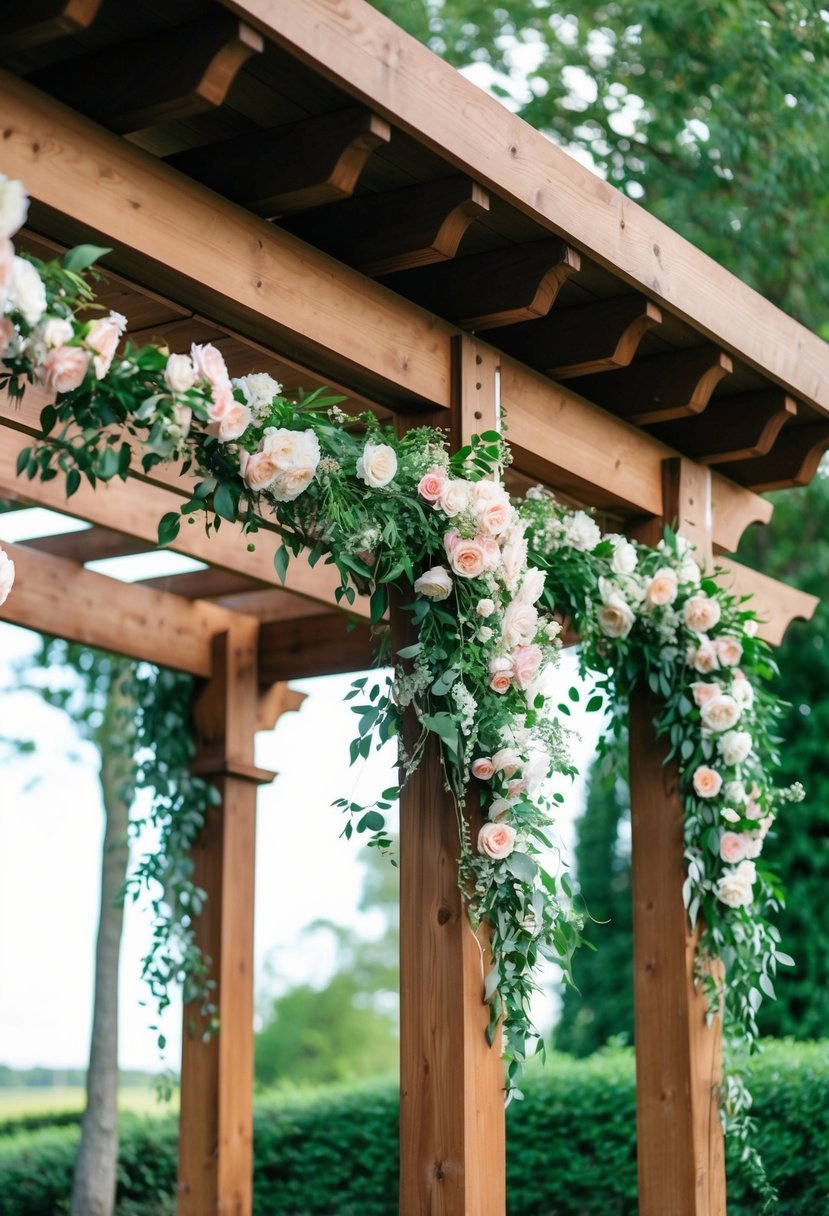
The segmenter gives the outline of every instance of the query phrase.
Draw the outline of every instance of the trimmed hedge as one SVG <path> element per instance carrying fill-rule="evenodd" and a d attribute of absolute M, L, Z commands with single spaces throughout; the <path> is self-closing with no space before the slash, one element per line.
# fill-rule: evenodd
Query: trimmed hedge
<path fill-rule="evenodd" d="M 527 1080 L 525 1101 L 513 1104 L 508 1113 L 508 1212 L 514 1216 L 636 1216 L 635 1112 L 632 1053 L 614 1050 L 580 1062 L 558 1055 Z M 259 1101 L 256 1109 L 254 1205 L 255 1216 L 397 1216 L 397 1095 L 392 1083 Z M 822 1216 L 829 1213 L 829 1044 L 771 1044 L 755 1066 L 753 1080 L 759 1144 L 771 1176 L 781 1191 L 780 1216 Z M 60 1127 L 0 1138 L 0 1216 L 55 1216 L 67 1212 L 78 1127 Z M 176 1127 L 172 1118 L 123 1117 L 118 1196 L 118 1216 L 171 1216 L 174 1210 Z M 733 1164 L 729 1176 L 729 1216 L 760 1216 L 760 1208 Z"/>

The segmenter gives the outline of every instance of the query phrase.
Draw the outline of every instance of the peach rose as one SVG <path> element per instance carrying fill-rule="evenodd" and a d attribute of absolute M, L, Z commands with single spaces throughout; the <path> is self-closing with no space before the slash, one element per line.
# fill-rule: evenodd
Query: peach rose
<path fill-rule="evenodd" d="M 717 732 L 730 730 L 736 723 L 740 716 L 740 707 L 733 697 L 723 694 L 709 700 L 701 709 L 702 723 L 709 729 Z"/>
<path fill-rule="evenodd" d="M 504 614 L 502 628 L 502 635 L 505 646 L 511 649 L 519 645 L 528 645 L 533 641 L 538 627 L 538 615 L 534 605 L 514 600 L 508 606 Z"/>
<path fill-rule="evenodd" d="M 300 465 L 278 472 L 276 479 L 270 489 L 273 496 L 278 502 L 293 501 L 306 490 L 315 477 L 316 465 Z"/>
<path fill-rule="evenodd" d="M 527 689 L 538 671 L 543 657 L 540 647 L 536 645 L 518 646 L 513 652 L 515 676 L 515 682 L 522 691 Z"/>
<path fill-rule="evenodd" d="M 512 509 L 508 502 L 498 499 L 484 504 L 478 515 L 478 529 L 485 536 L 497 537 L 506 529 L 510 521 Z"/>
<path fill-rule="evenodd" d="M 709 639 L 704 639 L 697 648 L 689 647 L 685 661 L 700 674 L 708 674 L 720 667 L 715 647 Z"/>
<path fill-rule="evenodd" d="M 229 374 L 223 357 L 218 349 L 211 344 L 191 344 L 191 358 L 198 375 L 202 377 L 213 387 L 221 385 L 230 385 Z"/>
<path fill-rule="evenodd" d="M 414 592 L 434 600 L 445 600 L 451 593 L 453 585 L 450 575 L 443 566 L 438 565 L 429 569 L 414 582 Z"/>
<path fill-rule="evenodd" d="M 695 704 L 700 708 L 714 697 L 721 695 L 722 691 L 721 685 L 715 681 L 710 683 L 704 682 L 696 682 L 691 685 L 691 689 L 694 697 Z"/>
<path fill-rule="evenodd" d="M 447 480 L 445 471 L 440 468 L 432 468 L 422 477 L 418 485 L 418 494 L 426 501 L 432 504 L 437 504 Z"/>
<path fill-rule="evenodd" d="M 214 402 L 208 409 L 208 416 L 217 426 L 216 434 L 220 442 L 230 442 L 241 437 L 250 425 L 252 418 L 250 407 L 235 401 L 228 389 L 227 397 L 222 386 L 213 390 Z"/>
<path fill-rule="evenodd" d="M 747 854 L 745 836 L 731 831 L 724 831 L 721 837 L 720 844 L 720 856 L 723 861 L 729 864 L 736 864 L 744 860 Z"/>
<path fill-rule="evenodd" d="M 264 451 L 249 454 L 243 451 L 240 455 L 240 472 L 247 485 L 254 491 L 261 491 L 271 486 L 280 471 L 272 458 Z"/>
<path fill-rule="evenodd" d="M 678 581 L 676 573 L 671 568 L 660 568 L 649 582 L 646 588 L 646 602 L 653 607 L 664 606 L 672 604 L 676 598 L 678 591 Z"/>
<path fill-rule="evenodd" d="M 515 672 L 513 663 L 511 659 L 501 656 L 492 658 L 489 663 L 490 683 L 490 688 L 497 693 L 501 694 L 506 693 L 511 686 Z"/>
<path fill-rule="evenodd" d="M 730 636 L 724 636 L 715 640 L 714 644 L 720 664 L 725 667 L 736 667 L 739 663 L 742 657 L 743 649 L 741 644 L 737 638 Z"/>
<path fill-rule="evenodd" d="M 701 633 L 706 633 L 716 626 L 720 619 L 721 611 L 718 602 L 700 594 L 688 599 L 683 608 L 683 618 L 687 627 L 694 632 Z"/>
<path fill-rule="evenodd" d="M 91 323 L 84 341 L 87 347 L 94 352 L 93 359 L 96 377 L 99 381 L 109 372 L 120 339 L 126 328 L 127 320 L 122 314 L 111 311 L 108 317 L 97 319 Z"/>
<path fill-rule="evenodd" d="M 498 822 L 491 822 L 483 824 L 478 837 L 478 851 L 482 854 L 496 860 L 502 859 L 508 856 L 514 849 L 516 834 L 515 829 L 506 823 Z"/>
<path fill-rule="evenodd" d="M 490 780 L 495 771 L 495 768 L 492 757 L 479 757 L 472 763 L 471 768 L 472 775 L 481 780 Z"/>
<path fill-rule="evenodd" d="M 718 795 L 722 786 L 722 777 L 717 771 L 705 765 L 699 765 L 693 775 L 693 786 L 696 793 L 700 798 L 712 798 Z"/>
<path fill-rule="evenodd" d="M 81 385 L 88 371 L 91 357 L 89 352 L 77 347 L 63 346 L 49 350 L 42 364 L 36 368 L 37 379 L 49 392 L 62 393 L 72 391 Z"/>
<path fill-rule="evenodd" d="M 461 539 L 452 551 L 450 558 L 450 563 L 455 573 L 462 577 L 471 579 L 480 577 L 484 573 L 486 566 L 485 555 L 481 545 L 478 541 Z"/>

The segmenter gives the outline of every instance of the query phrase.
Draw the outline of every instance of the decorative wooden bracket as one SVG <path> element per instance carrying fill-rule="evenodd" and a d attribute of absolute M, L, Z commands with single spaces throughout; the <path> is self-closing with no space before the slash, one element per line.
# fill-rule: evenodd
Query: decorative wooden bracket
<path fill-rule="evenodd" d="M 729 558 L 717 558 L 717 565 L 724 571 L 719 581 L 722 586 L 738 595 L 752 595 L 756 601 L 753 605 L 761 618 L 758 635 L 773 645 L 780 644 L 789 625 L 796 619 L 807 621 L 811 619 L 819 603 L 818 598 L 746 567 Z"/>
<path fill-rule="evenodd" d="M 690 419 L 661 424 L 652 429 L 656 437 L 685 454 L 709 466 L 748 459 L 768 454 L 781 430 L 798 413 L 795 400 L 779 388 L 715 399 L 702 421 Z"/>
<path fill-rule="evenodd" d="M 640 360 L 624 369 L 582 379 L 578 387 L 580 393 L 636 425 L 647 426 L 701 413 L 707 406 L 717 384 L 734 369 L 729 356 L 713 347 L 699 347 L 686 350 L 677 350 Z"/>
<path fill-rule="evenodd" d="M 361 623 L 349 631 L 347 618 L 341 613 L 331 613 L 321 616 L 299 617 L 261 626 L 259 644 L 259 684 L 266 685 L 290 679 L 362 670 L 372 665 L 372 634 L 368 625 Z"/>
<path fill-rule="evenodd" d="M 768 455 L 737 463 L 727 463 L 720 466 L 721 472 L 739 483 L 756 491 L 766 491 L 798 485 L 807 485 L 815 475 L 824 452 L 829 448 L 829 422 L 823 421 L 804 425 L 794 425 L 786 427 Z"/>
<path fill-rule="evenodd" d="M 195 775 L 207 778 L 226 777 L 233 777 L 256 785 L 269 784 L 273 781 L 276 775 L 274 771 L 258 767 L 235 758 L 219 753 L 214 754 L 202 754 L 190 764 L 191 770 Z"/>
<path fill-rule="evenodd" d="M 287 712 L 295 712 L 299 710 L 306 699 L 306 694 L 290 688 L 285 682 L 278 682 L 260 692 L 257 704 L 256 729 L 264 731 L 273 730 L 280 717 Z"/>
<path fill-rule="evenodd" d="M 2 29 L 0 33 L 0 55 L 4 56 L 34 48 L 86 29 L 93 23 L 103 0 L 6 0 L 2 14 Z"/>
<path fill-rule="evenodd" d="M 467 329 L 486 330 L 539 318 L 549 313 L 563 284 L 580 269 L 581 259 L 577 251 L 559 240 L 544 240 L 521 246 L 513 246 L 391 276 L 385 280 L 386 285 L 410 299 Z"/>
<path fill-rule="evenodd" d="M 128 134 L 174 119 L 186 118 L 222 105 L 248 57 L 265 49 L 263 37 L 247 25 L 217 12 L 209 21 L 199 21 L 155 35 L 94 52 L 36 71 L 29 80 L 69 106 L 93 117 L 117 133 Z"/>
<path fill-rule="evenodd" d="M 365 108 L 357 106 L 325 115 L 316 116 L 268 131 L 262 131 L 176 154 L 167 163 L 261 216 L 271 219 L 278 216 L 335 202 L 351 196 L 368 159 L 376 149 L 391 139 L 391 129 L 385 121 Z"/>
<path fill-rule="evenodd" d="M 489 210 L 489 196 L 484 189 L 468 178 L 457 176 L 385 193 L 362 196 L 287 220 L 283 226 L 307 242 L 358 268 L 368 275 L 377 276 L 445 260 L 454 256 L 464 234 L 474 221 Z"/>
<path fill-rule="evenodd" d="M 661 322 L 661 310 L 642 296 L 632 295 L 550 313 L 546 318 L 488 331 L 487 339 L 520 361 L 543 371 L 555 379 L 564 380 L 627 366 L 632 360 L 645 333 Z"/>

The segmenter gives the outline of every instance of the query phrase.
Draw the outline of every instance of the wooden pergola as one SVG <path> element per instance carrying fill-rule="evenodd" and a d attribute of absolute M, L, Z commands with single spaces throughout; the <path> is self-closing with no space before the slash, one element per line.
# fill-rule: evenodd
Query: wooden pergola
<path fill-rule="evenodd" d="M 427 422 L 449 428 L 456 442 L 507 419 L 516 491 L 540 480 L 567 500 L 600 508 L 619 528 L 647 539 L 673 520 L 742 592 L 754 592 L 775 643 L 792 617 L 812 615 L 814 601 L 726 558 L 751 522 L 769 523 L 772 508 L 757 492 L 808 483 L 829 440 L 829 347 L 568 156 L 359 0 L 9 0 L 0 36 L 0 172 L 23 180 L 33 199 L 24 246 L 44 255 L 83 239 L 111 246 L 102 299 L 128 316 L 133 341 L 159 339 L 182 351 L 193 341 L 216 343 L 234 375 L 265 369 L 289 387 L 329 384 L 402 428 Z M 158 519 L 190 496 L 187 481 L 168 468 L 66 498 L 58 483 L 22 483 L 14 476 L 17 453 L 37 433 L 44 399 L 32 388 L 21 407 L 5 403 L 0 414 L 0 496 L 54 508 L 88 521 L 93 528 L 10 548 L 18 578 L 3 615 L 13 622 L 193 673 L 203 681 L 197 708 L 200 771 L 215 778 L 223 796 L 198 845 L 198 881 L 210 894 L 200 940 L 213 960 L 222 1030 L 209 1044 L 185 1035 L 182 1071 L 179 1213 L 251 1213 L 254 833 L 257 783 L 270 777 L 253 765 L 253 735 L 286 705 L 280 685 L 290 678 L 358 669 L 369 664 L 368 607 L 359 600 L 350 611 L 364 623 L 347 633 L 327 568 L 295 562 L 282 589 L 263 539 L 253 553 L 227 524 L 214 538 L 186 525 L 170 547 L 207 563 L 208 570 L 128 586 L 83 568 L 89 560 L 153 548 Z M 436 763 L 426 762 L 401 799 L 401 1216 L 502 1216 L 505 1211 L 503 1081 L 498 1053 L 485 1045 L 480 960 L 455 888 L 456 828 Z M 646 703 L 636 704 L 631 722 L 640 1211 L 648 1216 L 712 1216 L 725 1212 L 723 1148 L 714 1087 L 721 1067 L 717 1026 L 708 1029 L 692 974 L 694 945 L 683 906 L 682 806 Z"/>

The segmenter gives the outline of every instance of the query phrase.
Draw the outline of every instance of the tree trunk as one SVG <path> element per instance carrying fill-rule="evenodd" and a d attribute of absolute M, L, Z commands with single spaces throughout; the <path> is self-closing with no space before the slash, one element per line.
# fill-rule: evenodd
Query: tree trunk
<path fill-rule="evenodd" d="M 100 777 L 106 821 L 103 846 L 100 913 L 96 952 L 94 1009 L 87 1083 L 87 1104 L 82 1123 L 81 1141 L 75 1171 L 71 1216 L 112 1216 L 115 1199 L 118 1140 L 117 1106 L 118 1084 L 118 1000 L 119 960 L 124 908 L 120 896 L 128 865 L 128 821 L 133 792 L 132 765 L 135 705 L 124 684 L 132 675 L 132 666 L 113 662 L 109 693 L 103 720 L 96 739 L 101 755 Z"/>

